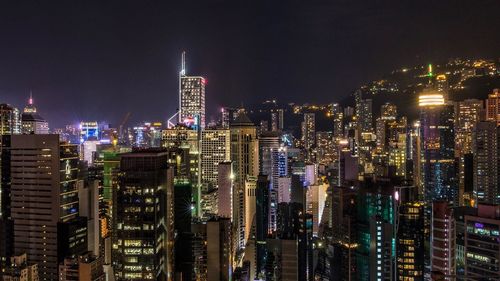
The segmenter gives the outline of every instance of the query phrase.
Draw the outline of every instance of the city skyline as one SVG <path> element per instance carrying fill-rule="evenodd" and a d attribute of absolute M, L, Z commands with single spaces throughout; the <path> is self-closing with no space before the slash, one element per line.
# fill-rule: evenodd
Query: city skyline
<path fill-rule="evenodd" d="M 337 2 L 319 2 L 314 6 L 298 2 L 290 3 L 228 5 L 223 1 L 210 4 L 191 1 L 181 4 L 151 6 L 144 4 L 123 2 L 118 6 L 88 2 L 82 5 L 50 4 L 24 5 L 12 2 L 0 4 L 0 24 L 6 28 L 0 29 L 0 35 L 10 44 L 0 45 L 0 95 L 9 103 L 22 108 L 32 89 L 35 101 L 49 122 L 59 127 L 66 124 L 57 124 L 61 118 L 73 122 L 89 119 L 119 123 L 126 112 L 135 111 L 131 119 L 136 122 L 154 119 L 166 120 L 176 109 L 177 78 L 182 50 L 187 52 L 187 66 L 189 73 L 203 75 L 207 80 L 207 121 L 214 118 L 220 106 L 234 106 L 255 104 L 269 98 L 275 98 L 283 102 L 337 102 L 345 98 L 358 87 L 401 67 L 443 61 L 454 57 L 495 59 L 496 51 L 500 46 L 494 27 L 498 25 L 498 20 L 493 11 L 498 10 L 498 1 L 487 1 L 478 6 L 468 2 L 455 5 L 450 1 L 417 4 L 401 3 L 358 4 Z M 56 109 L 51 100 L 58 100 L 62 106 Z M 331 81 L 328 87 L 320 81 Z M 446 32 L 451 26 L 454 32 Z M 198 20 L 189 20 L 191 15 Z"/>
<path fill-rule="evenodd" d="M 188 3 L 132 3 L 12 4 L 0 4 L 0 37 L 8 40 L 0 46 L 0 281 L 335 281 L 411 281 L 500 280 L 500 57 L 496 22 L 500 23 L 495 4 L 473 5 L 466 3 L 382 3 L 366 4 L 337 1 L 233 3 L 221 0 Z M 39 49 L 17 45 L 39 39 Z M 22 87 L 28 88 L 26 98 L 14 93 Z M 17 22 L 20 10 L 28 16 Z"/>

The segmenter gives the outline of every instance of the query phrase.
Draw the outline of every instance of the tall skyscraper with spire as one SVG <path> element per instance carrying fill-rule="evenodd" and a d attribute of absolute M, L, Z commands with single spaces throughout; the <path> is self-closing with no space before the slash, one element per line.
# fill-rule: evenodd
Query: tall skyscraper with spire
<path fill-rule="evenodd" d="M 27 106 L 25 107 L 21 116 L 21 122 L 22 126 L 21 130 L 23 134 L 49 134 L 49 129 L 48 122 L 42 117 L 37 113 L 37 109 L 34 104 L 32 93 L 30 91 L 30 95 Z"/>
<path fill-rule="evenodd" d="M 182 54 L 182 63 L 181 70 L 179 74 L 179 123 L 183 123 L 190 126 L 194 125 L 203 128 L 205 127 L 205 91 L 206 79 L 201 76 L 188 76 L 186 72 L 185 61 L 185 51 Z"/>

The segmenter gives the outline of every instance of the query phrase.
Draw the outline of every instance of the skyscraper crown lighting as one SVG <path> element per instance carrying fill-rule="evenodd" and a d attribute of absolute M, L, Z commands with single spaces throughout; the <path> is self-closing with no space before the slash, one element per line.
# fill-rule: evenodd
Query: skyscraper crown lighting
<path fill-rule="evenodd" d="M 427 106 L 437 106 L 444 105 L 445 102 L 444 97 L 442 94 L 432 93 L 424 93 L 426 94 L 422 94 L 419 96 L 418 103 L 420 107 Z"/>

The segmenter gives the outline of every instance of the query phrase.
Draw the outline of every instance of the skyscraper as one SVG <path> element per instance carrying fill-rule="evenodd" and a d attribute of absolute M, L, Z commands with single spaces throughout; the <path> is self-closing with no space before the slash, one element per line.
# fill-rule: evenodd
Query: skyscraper
<path fill-rule="evenodd" d="M 23 134 L 49 134 L 49 126 L 47 121 L 37 113 L 37 109 L 34 105 L 32 96 L 30 96 L 28 104 L 24 109 L 21 115 L 22 131 Z"/>
<path fill-rule="evenodd" d="M 494 89 L 492 94 L 489 95 L 487 100 L 486 101 L 486 120 L 489 121 L 496 121 L 499 126 L 500 124 L 500 90 L 498 89 Z"/>
<path fill-rule="evenodd" d="M 486 204 L 500 204 L 500 147 L 500 127 L 497 126 L 496 122 L 489 121 L 477 122 L 473 132 L 472 149 L 473 147 L 473 194 L 476 202 Z"/>
<path fill-rule="evenodd" d="M 218 173 L 218 167 L 219 163 L 231 160 L 230 159 L 230 133 L 229 129 L 206 129 L 201 132 L 201 181 L 203 190 L 208 190 L 210 185 L 213 189 L 217 185 Z"/>
<path fill-rule="evenodd" d="M 465 181 L 468 175 L 466 175 L 467 168 L 466 158 L 470 156 L 472 152 L 473 132 L 475 126 L 480 119 L 481 111 L 483 111 L 483 101 L 475 99 L 469 99 L 455 103 L 455 155 L 458 159 L 459 185 L 459 195 L 460 205 L 463 205 L 464 198 L 464 194 L 468 197 L 472 196 L 467 191 L 472 189 L 472 186 L 465 186 L 470 183 Z"/>
<path fill-rule="evenodd" d="M 79 206 L 77 182 L 78 178 L 78 151 L 76 145 L 60 143 L 58 135 L 12 135 L 9 142 L 2 143 L 2 175 L 10 179 L 1 183 L 4 192 L 5 183 L 10 181 L 11 216 L 13 223 L 13 251 L 16 256 L 26 253 L 30 261 L 39 265 L 40 280 L 54 280 L 58 278 L 58 263 L 68 255 L 73 254 L 78 254 L 80 250 L 87 251 L 87 221 L 79 219 Z M 69 244 L 69 239 L 74 239 L 73 243 Z"/>
<path fill-rule="evenodd" d="M 173 188 L 174 172 L 172 168 L 168 166 L 169 154 L 164 150 L 140 150 L 122 155 L 120 166 L 121 174 L 119 187 L 116 197 L 116 207 L 113 259 L 114 266 L 116 275 L 121 279 L 143 279 L 170 280 L 173 276 L 174 207 Z"/>
<path fill-rule="evenodd" d="M 304 119 L 302 123 L 302 140 L 306 149 L 311 149 L 315 144 L 315 114 L 313 113 L 304 113 Z"/>
<path fill-rule="evenodd" d="M 218 214 L 220 217 L 229 218 L 231 222 L 233 219 L 233 189 L 234 187 L 233 182 L 232 161 L 227 161 L 225 162 L 220 162 L 218 165 L 218 177 L 217 181 L 218 195 Z"/>
<path fill-rule="evenodd" d="M 235 243 L 234 244 L 236 249 L 242 249 L 245 245 L 245 201 L 244 203 L 245 196 L 244 192 L 246 175 L 253 176 L 257 176 L 259 168 L 258 158 L 259 159 L 257 132 L 255 126 L 245 113 L 240 113 L 230 126 L 231 140 L 231 160 L 233 163 L 234 183 L 235 185 L 233 193 L 233 224 L 235 229 L 234 234 Z"/>
<path fill-rule="evenodd" d="M 18 109 L 7 104 L 0 104 L 0 135 L 8 135 L 17 134 L 21 133 L 21 129 L 20 114 Z"/>
<path fill-rule="evenodd" d="M 420 116 L 420 127 L 422 142 L 422 163 L 423 185 L 426 199 L 428 204 L 435 200 L 443 199 L 458 205 L 458 180 L 455 169 L 455 159 L 454 148 L 455 144 L 454 117 L 453 106 L 444 102 L 443 95 L 430 91 L 425 91 L 419 96 Z"/>
<path fill-rule="evenodd" d="M 372 99 L 362 99 L 359 104 L 358 104 L 356 109 L 356 113 L 359 119 L 358 120 L 358 124 L 360 132 L 372 132 L 373 130 L 373 116 L 372 103 L 373 105 Z"/>
<path fill-rule="evenodd" d="M 398 208 L 398 214 L 396 240 L 396 249 L 397 253 L 396 262 L 396 280 L 402 281 L 407 280 L 424 281 L 424 241 L 424 212 L 423 203 L 419 202 L 403 202 Z"/>
<path fill-rule="evenodd" d="M 185 53 L 182 54 L 182 69 L 179 78 L 179 123 L 183 123 L 190 126 L 194 125 L 205 129 L 205 91 L 206 79 L 200 76 L 187 76 L 185 66 Z"/>
<path fill-rule="evenodd" d="M 440 272 L 446 275 L 454 275 L 456 271 L 456 248 L 455 217 L 454 219 L 453 209 L 448 206 L 448 202 L 444 201 L 437 201 L 432 203 L 431 241 L 431 270 Z"/>

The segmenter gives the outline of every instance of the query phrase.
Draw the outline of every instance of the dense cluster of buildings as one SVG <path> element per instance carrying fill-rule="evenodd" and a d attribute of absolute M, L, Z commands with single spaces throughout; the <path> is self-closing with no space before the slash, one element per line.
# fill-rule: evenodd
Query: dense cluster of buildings
<path fill-rule="evenodd" d="M 207 122 L 205 115 L 205 79 L 200 76 L 188 76 L 183 63 L 179 78 L 179 110 L 167 123 L 147 122 L 125 129 L 126 118 L 116 129 L 104 123 L 89 121 L 49 132 L 48 123 L 39 115 L 31 97 L 23 112 L 7 104 L 0 104 L 0 277 L 4 280 L 374 280 L 455 280 L 460 277 L 470 280 L 499 280 L 500 273 L 500 92 L 494 89 L 486 101 L 477 99 L 454 101 L 439 75 L 429 75 L 429 83 L 410 105 L 419 107 L 418 120 L 410 120 L 403 109 L 391 103 L 382 104 L 379 117 L 375 113 L 372 100 L 360 92 L 355 94 L 355 106 L 327 105 L 330 131 L 317 131 L 315 108 L 303 107 L 294 109 L 293 114 L 302 116 L 301 124 L 286 124 L 283 108 L 270 110 L 267 118 L 253 122 L 244 108 L 223 108 L 218 122 Z M 300 128 L 300 135 L 294 136 L 287 128 L 293 126 Z"/>

